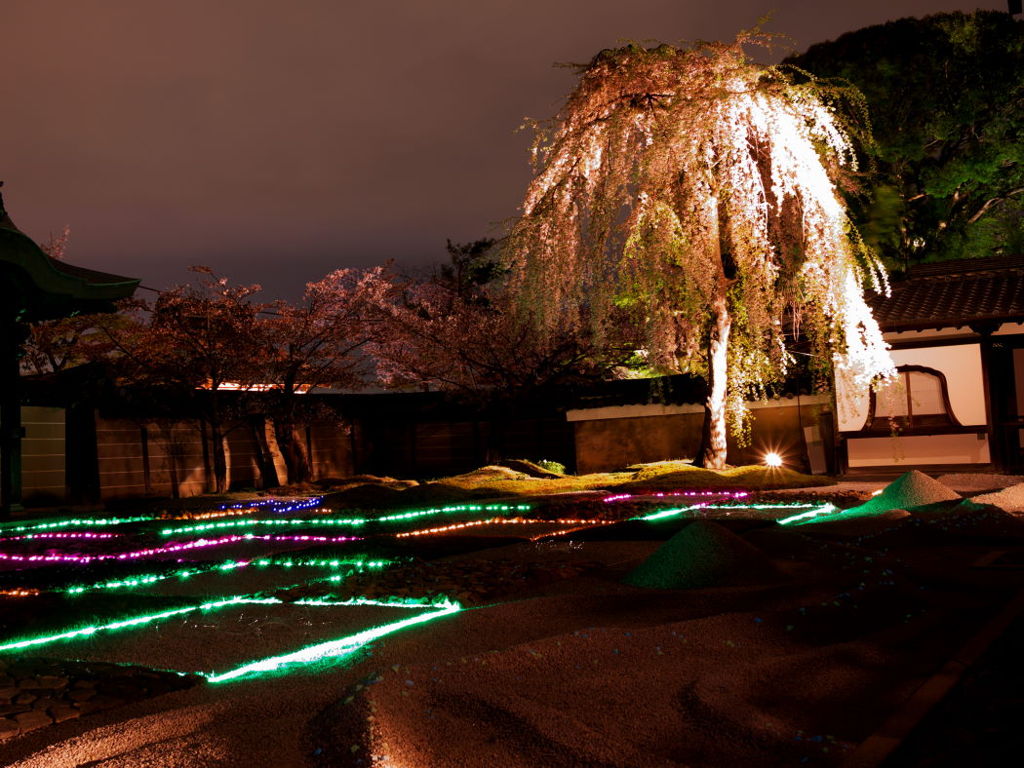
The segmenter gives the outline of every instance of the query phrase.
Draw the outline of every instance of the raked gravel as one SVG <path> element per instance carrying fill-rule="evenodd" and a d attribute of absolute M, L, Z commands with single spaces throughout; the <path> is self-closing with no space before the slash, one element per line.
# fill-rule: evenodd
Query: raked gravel
<path fill-rule="evenodd" d="M 208 612 L 171 617 L 146 626 L 96 634 L 85 640 L 69 641 L 59 650 L 81 660 L 136 664 L 181 672 L 223 672 L 254 660 L 293 651 L 314 644 L 338 639 L 365 629 L 411 617 L 418 609 L 402 609 L 367 606 L 310 606 L 286 604 L 282 605 L 237 605 Z M 52 646 L 43 650 L 53 653 Z"/>

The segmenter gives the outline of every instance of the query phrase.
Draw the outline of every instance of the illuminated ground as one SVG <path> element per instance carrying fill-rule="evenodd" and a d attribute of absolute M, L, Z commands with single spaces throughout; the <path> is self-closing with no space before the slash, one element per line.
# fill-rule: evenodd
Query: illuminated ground
<path fill-rule="evenodd" d="M 378 512 L 262 509 L 243 515 L 3 531 L 2 554 L 91 557 L 89 561 L 7 560 L 4 586 L 34 594 L 6 599 L 0 659 L 24 656 L 130 662 L 208 676 L 210 683 L 20 735 L 0 747 L 13 766 L 368 765 L 371 754 L 394 765 L 719 765 L 784 763 L 835 765 L 859 746 L 1021 585 L 1020 570 L 973 567 L 997 547 L 1016 552 L 1024 540 L 1016 520 L 957 515 L 911 527 L 884 517 L 853 535 L 828 522 L 836 511 L 808 497 L 757 506 L 742 494 L 635 498 L 621 494 L 548 505 L 525 501 L 497 507 L 443 505 Z M 731 571 L 690 569 L 668 576 L 718 580 L 686 588 L 652 589 L 621 582 L 672 535 L 701 530 L 685 543 L 700 562 L 727 564 Z M 12 539 L 16 536 L 92 530 L 125 534 L 108 539 Z M 337 605 L 363 597 L 376 605 Z M 53 639 L 85 625 L 88 633 Z M 233 534 L 255 538 L 216 543 Z M 294 540 L 303 536 L 356 541 Z"/>

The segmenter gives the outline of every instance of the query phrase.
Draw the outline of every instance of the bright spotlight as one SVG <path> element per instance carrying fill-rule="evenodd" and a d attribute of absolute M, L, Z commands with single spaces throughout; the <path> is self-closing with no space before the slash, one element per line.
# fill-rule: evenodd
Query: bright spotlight
<path fill-rule="evenodd" d="M 782 456 L 776 452 L 769 452 L 764 455 L 763 460 L 764 465 L 768 467 L 775 468 L 781 467 L 783 464 Z"/>

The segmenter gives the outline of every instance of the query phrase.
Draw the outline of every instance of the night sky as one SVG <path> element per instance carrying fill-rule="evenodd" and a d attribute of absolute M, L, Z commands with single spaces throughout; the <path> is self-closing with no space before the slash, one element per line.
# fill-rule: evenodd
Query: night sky
<path fill-rule="evenodd" d="M 525 116 L 544 118 L 553 115 L 575 80 L 571 70 L 552 68 L 554 62 L 587 62 L 598 50 L 632 40 L 729 39 L 774 8 L 768 30 L 790 35 L 797 50 L 857 28 L 906 16 L 978 8 L 1006 10 L 1006 1 L 972 3 L 935 0 L 728 0 L 392 0 L 376 3 L 309 0 L 4 0 L 0 14 L 0 174 L 8 207 L 17 225 L 41 243 L 70 225 L 69 262 L 141 278 L 144 284 L 159 289 L 188 279 L 187 265 L 209 264 L 239 283 L 262 282 L 267 297 L 296 297 L 304 283 L 342 266 L 368 266 L 392 258 L 406 268 L 445 259 L 444 240 L 467 241 L 500 233 L 501 221 L 514 215 L 530 175 L 527 132 L 515 132 Z"/>

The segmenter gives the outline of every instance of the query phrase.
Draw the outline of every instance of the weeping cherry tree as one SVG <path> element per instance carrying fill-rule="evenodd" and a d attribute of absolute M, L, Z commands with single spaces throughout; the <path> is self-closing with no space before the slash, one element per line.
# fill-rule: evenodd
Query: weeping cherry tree
<path fill-rule="evenodd" d="M 732 43 L 705 43 L 691 48 L 630 46 L 601 52 L 583 71 L 564 108 L 549 125 L 538 125 L 534 149 L 535 175 L 507 241 L 506 253 L 523 310 L 542 328 L 601 328 L 612 317 L 626 315 L 642 325 L 649 364 L 658 371 L 702 374 L 708 384 L 700 465 L 711 468 L 725 467 L 727 423 L 741 440 L 748 433 L 745 400 L 784 378 L 797 337 L 808 340 L 813 355 L 853 392 L 892 378 L 894 364 L 862 294 L 865 288 L 888 291 L 884 269 L 851 225 L 839 190 L 857 168 L 859 146 L 868 137 L 866 116 L 854 90 L 816 80 L 803 72 L 752 63 L 743 46 L 768 43 L 765 35 L 745 32 Z"/>

